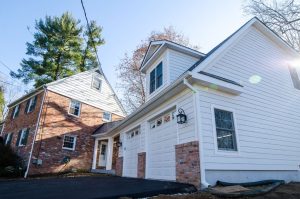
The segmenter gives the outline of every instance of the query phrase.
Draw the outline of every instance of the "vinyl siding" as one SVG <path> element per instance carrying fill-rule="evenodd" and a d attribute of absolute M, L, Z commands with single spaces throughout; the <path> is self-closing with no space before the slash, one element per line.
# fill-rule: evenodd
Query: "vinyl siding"
<path fill-rule="evenodd" d="M 176 80 L 181 75 L 186 71 L 195 63 L 200 59 L 194 57 L 172 50 L 168 50 L 169 52 L 169 65 L 170 71 L 169 69 L 170 78 L 170 82 L 172 82 Z"/>
<path fill-rule="evenodd" d="M 178 135 L 178 144 L 193 141 L 196 139 L 195 132 L 195 122 L 194 124 L 195 119 L 194 115 L 195 113 L 193 107 L 193 95 L 190 90 L 186 89 L 186 90 L 178 94 L 153 110 L 134 122 L 127 126 L 123 128 L 121 132 L 120 131 L 122 141 L 126 147 L 126 138 L 125 133 L 138 126 L 140 126 L 141 133 L 140 136 L 139 148 L 138 152 L 142 152 L 146 151 L 147 146 L 146 139 L 146 133 L 149 129 L 150 126 L 149 121 L 157 116 L 162 110 L 174 107 L 180 108 L 180 107 L 184 109 L 187 116 L 187 124 L 178 125 L 178 132 L 170 132 Z M 121 149 L 119 154 L 121 157 L 123 153 Z M 176 127 L 177 125 L 176 121 L 175 123 Z"/>
<path fill-rule="evenodd" d="M 125 114 L 122 110 L 115 97 L 114 94 L 109 85 L 105 80 L 102 75 L 93 71 L 86 71 L 70 77 L 51 83 L 47 86 L 49 90 L 79 101 L 83 102 L 90 105 L 101 109 L 121 116 L 125 116 Z M 93 76 L 99 77 L 102 81 L 101 91 L 92 88 L 92 84 Z"/>
<path fill-rule="evenodd" d="M 300 108 L 299 104 L 300 100 L 300 92 L 294 88 L 291 79 L 287 65 L 289 55 L 283 52 L 280 48 L 254 27 L 251 27 L 248 32 L 244 35 L 208 67 L 204 71 L 227 78 L 240 83 L 244 86 L 244 92 L 239 96 L 235 96 L 215 91 L 208 88 L 199 87 L 200 91 L 199 95 L 201 114 L 201 129 L 203 133 L 205 169 L 226 170 L 299 170 L 300 160 Z M 236 124 L 236 131 L 238 135 L 238 153 L 232 154 L 218 153 L 215 149 L 216 147 L 213 133 L 212 114 L 212 105 L 216 105 L 230 109 L 234 109 Z M 249 83 L 249 78 L 254 75 L 261 76 L 261 81 L 256 84 Z"/>

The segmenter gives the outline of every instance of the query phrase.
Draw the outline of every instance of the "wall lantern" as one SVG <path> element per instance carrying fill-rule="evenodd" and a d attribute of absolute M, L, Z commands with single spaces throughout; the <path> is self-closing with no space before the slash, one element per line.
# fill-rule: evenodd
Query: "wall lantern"
<path fill-rule="evenodd" d="M 187 117 L 183 109 L 181 108 L 179 108 L 178 111 L 178 115 L 176 116 L 177 118 L 177 123 L 180 124 L 186 123 L 187 119 Z"/>
<path fill-rule="evenodd" d="M 122 142 L 118 141 L 117 143 L 116 141 L 116 146 L 119 147 L 123 146 L 122 145 Z"/>

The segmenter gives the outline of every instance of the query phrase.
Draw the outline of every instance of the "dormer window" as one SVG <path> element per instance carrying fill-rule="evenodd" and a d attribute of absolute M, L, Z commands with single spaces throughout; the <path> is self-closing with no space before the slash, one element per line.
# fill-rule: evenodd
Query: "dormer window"
<path fill-rule="evenodd" d="M 96 77 L 94 77 L 92 83 L 92 88 L 96 89 L 97 90 L 101 91 L 101 87 L 102 83 L 101 79 L 100 79 Z"/>
<path fill-rule="evenodd" d="M 161 61 L 156 67 L 156 68 L 153 69 L 150 74 L 150 93 L 151 93 L 160 87 L 163 83 L 163 65 Z"/>

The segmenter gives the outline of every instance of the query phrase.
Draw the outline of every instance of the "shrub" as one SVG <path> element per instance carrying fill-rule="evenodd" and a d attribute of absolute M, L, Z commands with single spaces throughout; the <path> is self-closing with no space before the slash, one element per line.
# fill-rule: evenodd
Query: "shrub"
<path fill-rule="evenodd" d="M 23 166 L 23 162 L 21 158 L 15 153 L 9 145 L 5 145 L 1 136 L 0 138 L 0 177 L 18 177 L 23 176 L 25 170 Z"/>

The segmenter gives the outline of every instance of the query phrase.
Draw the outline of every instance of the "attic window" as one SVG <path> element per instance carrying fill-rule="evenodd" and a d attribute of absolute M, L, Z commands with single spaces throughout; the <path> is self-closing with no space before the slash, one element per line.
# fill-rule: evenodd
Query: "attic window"
<path fill-rule="evenodd" d="M 74 116 L 80 117 L 79 116 L 80 114 L 81 104 L 80 102 L 75 100 L 71 100 L 70 104 L 69 113 L 70 114 Z"/>
<path fill-rule="evenodd" d="M 157 89 L 163 84 L 163 65 L 161 61 L 157 66 L 157 67 L 152 70 L 150 74 L 150 94 Z"/>
<path fill-rule="evenodd" d="M 100 79 L 96 77 L 94 77 L 92 83 L 92 88 L 96 89 L 97 90 L 101 91 L 102 82 L 101 79 Z"/>

